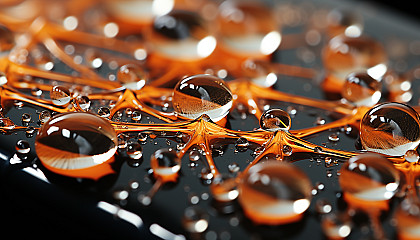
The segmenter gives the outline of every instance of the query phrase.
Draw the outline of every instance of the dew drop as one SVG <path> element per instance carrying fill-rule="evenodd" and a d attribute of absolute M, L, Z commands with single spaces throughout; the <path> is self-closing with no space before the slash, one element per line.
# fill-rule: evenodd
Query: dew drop
<path fill-rule="evenodd" d="M 30 151 L 31 150 L 29 142 L 25 140 L 18 140 L 16 143 L 15 148 L 17 152 L 17 153 L 24 154 L 28 154 Z"/>
<path fill-rule="evenodd" d="M 117 136 L 112 126 L 109 122 L 90 113 L 79 112 L 69 113 L 56 115 L 43 125 L 39 131 L 35 143 L 35 150 L 40 160 L 46 168 L 56 173 L 72 177 L 97 179 L 105 175 L 114 172 L 109 164 L 113 162 L 115 153 L 117 148 Z"/>
<path fill-rule="evenodd" d="M 200 155 L 199 151 L 195 150 L 191 150 L 189 153 L 189 160 L 193 162 L 195 162 L 201 159 L 201 153 Z"/>
<path fill-rule="evenodd" d="M 365 114 L 360 123 L 360 138 L 362 146 L 367 150 L 370 151 L 393 156 L 403 156 L 408 150 L 412 150 L 416 148 L 420 141 L 420 125 L 419 116 L 415 110 L 409 106 L 401 103 L 383 103 L 372 108 Z"/>
<path fill-rule="evenodd" d="M 240 170 L 240 166 L 235 162 L 231 163 L 228 165 L 228 168 L 229 172 L 234 173 L 238 173 Z"/>
<path fill-rule="evenodd" d="M 153 25 L 153 31 L 149 40 L 153 45 L 155 51 L 158 52 L 164 56 L 169 58 L 184 59 L 198 59 L 206 57 L 213 53 L 217 43 L 216 38 L 210 35 L 210 33 L 200 16 L 193 12 L 175 10 L 167 14 L 155 18 Z"/>
<path fill-rule="evenodd" d="M 127 154 L 131 159 L 138 160 L 143 157 L 143 151 L 142 147 L 140 143 L 136 141 L 131 141 L 133 140 L 127 142 L 126 152 Z"/>
<path fill-rule="evenodd" d="M 98 110 L 98 115 L 101 117 L 106 118 L 110 117 L 111 112 L 109 108 L 107 107 L 100 107 Z"/>
<path fill-rule="evenodd" d="M 337 133 L 334 133 L 330 134 L 328 138 L 330 140 L 328 141 L 334 142 L 338 142 L 340 139 L 339 135 Z"/>
<path fill-rule="evenodd" d="M 418 161 L 420 158 L 420 157 L 417 151 L 415 150 L 409 150 L 405 153 L 404 157 L 406 161 L 413 163 L 418 162 Z"/>
<path fill-rule="evenodd" d="M 263 224 L 274 225 L 288 223 L 296 221 L 301 218 L 302 213 L 306 211 L 310 204 L 312 187 L 310 181 L 306 175 L 296 167 L 289 163 L 272 160 L 259 163 L 253 166 L 246 172 L 240 176 L 240 182 L 238 187 L 239 191 L 239 201 L 244 211 L 246 216 L 256 223 Z"/>
<path fill-rule="evenodd" d="M 382 86 L 381 82 L 371 77 L 368 73 L 364 72 L 358 72 L 356 73 L 352 73 L 347 76 L 346 80 L 342 89 L 342 94 L 343 98 L 357 106 L 372 106 L 378 103 L 381 97 L 381 90 Z"/>
<path fill-rule="evenodd" d="M 244 152 L 247 151 L 248 147 L 249 147 L 249 143 L 247 139 L 240 137 L 242 138 L 238 138 L 235 144 L 235 146 L 236 150 L 240 152 Z"/>
<path fill-rule="evenodd" d="M 171 148 L 163 148 L 165 149 L 160 149 L 153 153 L 151 157 L 150 162 L 155 177 L 161 178 L 164 181 L 177 181 L 178 173 L 181 168 L 181 159 L 177 155 L 175 151 Z"/>
<path fill-rule="evenodd" d="M 229 202 L 235 200 L 238 196 L 239 193 L 237 187 L 237 183 L 235 179 L 236 178 L 229 178 L 228 176 L 222 175 L 217 175 L 219 176 L 215 177 L 211 185 L 210 186 L 210 191 L 214 199 L 221 202 Z"/>
<path fill-rule="evenodd" d="M 120 83 L 125 87 L 128 89 L 133 90 L 138 90 L 142 89 L 145 85 L 148 79 L 148 75 L 145 70 L 141 67 L 137 65 L 133 64 L 127 64 L 120 67 L 117 73 L 117 78 Z"/>
<path fill-rule="evenodd" d="M 179 115 L 191 119 L 195 119 L 204 114 L 208 115 L 213 122 L 217 122 L 227 115 L 232 105 L 232 94 L 230 90 L 223 80 L 211 75 L 192 75 L 194 76 L 187 77 L 181 80 L 175 87 L 173 94 L 173 102 L 174 111 Z"/>
<path fill-rule="evenodd" d="M 270 131 L 287 131 L 290 129 L 291 123 L 291 119 L 288 113 L 280 109 L 271 109 L 263 113 L 260 119 L 260 127 L 265 130 Z"/>
<path fill-rule="evenodd" d="M 278 78 L 270 62 L 268 62 L 260 60 L 249 60 L 244 63 L 243 70 L 243 74 L 250 79 L 253 83 L 263 87 L 271 87 L 277 82 Z"/>
<path fill-rule="evenodd" d="M 40 112 L 39 115 L 39 120 L 41 123 L 42 124 L 43 124 L 48 121 L 51 117 L 51 113 L 47 110 L 44 110 Z"/>
<path fill-rule="evenodd" d="M 76 103 L 78 107 L 84 111 L 88 111 L 90 109 L 91 103 L 90 99 L 86 96 L 85 96 L 81 95 L 83 96 L 78 96 L 76 99 Z"/>
<path fill-rule="evenodd" d="M 23 113 L 21 119 L 22 123 L 24 124 L 28 124 L 31 120 L 31 115 L 27 113 Z"/>
<path fill-rule="evenodd" d="M 360 71 L 366 71 L 372 78 L 380 80 L 387 70 L 387 57 L 383 46 L 378 42 L 365 36 L 355 37 L 348 37 L 343 35 L 339 35 L 331 39 L 325 49 L 324 48 L 323 60 L 327 73 L 327 78 L 329 78 L 337 83 L 343 83 L 346 78 L 350 73 Z"/>
<path fill-rule="evenodd" d="M 342 166 L 340 170 L 341 174 L 339 178 L 340 185 L 344 192 L 358 199 L 366 201 L 378 201 L 387 200 L 393 197 L 397 191 L 400 184 L 400 176 L 398 170 L 396 170 L 392 163 L 379 154 L 368 153 L 366 154 L 361 154 L 351 158 L 344 164 Z"/>
<path fill-rule="evenodd" d="M 279 28 L 270 9 L 261 3 L 244 1 L 226 1 L 219 5 L 219 9 L 220 13 L 217 20 L 218 26 L 220 28 L 219 33 L 221 39 L 230 51 L 240 55 L 251 56 L 255 56 L 268 55 L 272 53 L 277 49 L 281 42 L 282 37 L 278 30 Z"/>
<path fill-rule="evenodd" d="M 52 90 L 50 92 L 50 97 L 53 103 L 54 104 L 58 106 L 63 106 L 69 103 L 71 99 L 70 92 L 68 88 L 61 86 L 53 86 Z"/>

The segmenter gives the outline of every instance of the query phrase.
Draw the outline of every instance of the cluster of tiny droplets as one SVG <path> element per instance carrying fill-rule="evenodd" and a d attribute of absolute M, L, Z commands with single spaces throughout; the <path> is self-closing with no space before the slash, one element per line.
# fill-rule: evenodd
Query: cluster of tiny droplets
<path fill-rule="evenodd" d="M 379 42 L 363 34 L 363 24 L 359 15 L 333 10 L 304 30 L 301 36 L 282 35 L 281 28 L 310 25 L 311 19 L 303 20 L 304 10 L 281 4 L 272 9 L 257 2 L 225 1 L 219 5 L 213 2 L 201 1 L 187 3 L 151 0 L 138 5 L 135 1 L 108 1 L 101 8 L 95 0 L 81 4 L 77 1 L 60 2 L 63 11 L 49 11 L 38 7 L 32 8 L 31 15 L 20 18 L 14 14 L 15 6 L 5 6 L 0 12 L 0 38 L 1 132 L 7 134 L 24 130 L 30 138 L 38 130 L 35 146 L 39 161 L 50 171 L 69 177 L 98 179 L 110 173 L 115 154 L 126 157 L 129 166 L 138 167 L 143 161 L 143 144 L 150 137 L 161 137 L 177 141 L 177 147 L 160 149 L 150 157 L 151 175 L 156 181 L 149 191 L 138 195 L 139 203 L 148 207 L 161 184 L 178 181 L 183 156 L 188 155 L 191 167 L 204 157 L 209 169 L 201 172 L 201 180 L 210 184 L 210 193 L 215 200 L 225 204 L 238 200 L 246 216 L 257 224 L 279 225 L 300 220 L 310 205 L 312 196 L 323 189 L 323 183 L 312 186 L 307 176 L 290 162 L 296 154 L 304 153 L 324 160 L 327 165 L 344 161 L 339 182 L 350 208 L 365 210 L 372 220 L 372 227 L 378 239 L 384 236 L 377 214 L 399 190 L 405 191 L 405 201 L 395 218 L 418 227 L 420 222 L 419 214 L 411 211 L 419 205 L 414 187 L 419 173 L 417 165 L 419 157 L 416 149 L 420 141 L 420 127 L 417 109 L 404 104 L 412 99 L 410 71 L 400 76 L 388 68 L 386 52 Z M 338 94 L 343 98 L 337 101 L 313 99 L 276 90 L 274 86 L 280 76 L 285 76 L 313 80 L 319 77 L 320 72 L 314 69 L 270 62 L 272 53 L 301 46 L 318 47 L 323 43 L 324 80 L 321 85 L 326 93 Z M 307 140 L 316 134 L 339 128 L 360 130 L 360 147 L 383 155 L 337 150 L 315 144 Z M 222 138 L 225 144 L 234 144 L 237 153 L 252 149 L 254 158 L 242 171 L 236 163 L 229 164 L 229 171 L 234 177 L 222 174 L 214 162 L 215 146 Z M 327 238 L 347 238 L 352 227 L 348 217 L 332 213 L 330 203 L 318 201 L 316 205 L 317 212 L 322 215 L 322 226 Z M 293 105 L 317 108 L 342 117 L 327 123 L 320 117 L 315 127 L 291 130 L 292 120 L 297 111 Z M 181 225 L 190 233 L 211 235 L 208 213 L 197 207 L 186 208 Z M 242 119 L 252 115 L 259 119 L 260 126 L 251 131 L 232 130 L 226 126 L 226 118 L 236 110 Z M 57 139 L 79 144 L 78 136 L 84 137 L 84 143 L 94 147 L 97 140 L 84 136 L 84 131 L 90 132 L 90 136 L 102 136 L 107 145 L 100 149 L 84 149 L 80 152 L 55 145 Z M 19 125 L 5 116 L 11 107 L 21 108 L 27 104 L 39 109 L 39 119 L 32 119 L 30 114 L 23 114 Z M 31 149 L 25 140 L 16 143 L 16 154 L 13 161 L 25 160 Z M 261 102 L 283 102 L 291 104 L 286 111 L 261 106 Z M 300 51 L 302 62 L 312 63 L 314 51 Z M 126 190 L 114 192 L 114 198 L 124 202 L 128 194 Z M 397 227 L 401 237 L 410 235 L 410 229 L 399 223 Z M 19 7 L 35 6 L 38 1 L 24 1 Z M 334 142 L 341 140 L 337 134 L 330 134 L 329 141 Z M 320 18 L 322 11 L 315 11 L 309 18 Z M 405 174 L 405 186 L 397 170 Z M 156 2 L 162 2 L 166 7 L 156 8 Z M 384 87 L 388 92 L 387 99 L 381 94 Z M 131 183 L 130 188 L 137 189 L 138 185 Z M 199 201 L 193 195 L 191 202 Z M 153 123 L 151 118 L 163 123 Z M 144 123 L 145 115 L 150 122 Z"/>

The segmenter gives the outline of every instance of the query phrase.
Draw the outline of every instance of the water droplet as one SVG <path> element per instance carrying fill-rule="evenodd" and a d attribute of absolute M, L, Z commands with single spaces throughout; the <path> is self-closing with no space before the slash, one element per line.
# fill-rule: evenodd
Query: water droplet
<path fill-rule="evenodd" d="M 23 154 L 28 154 L 30 151 L 31 150 L 29 142 L 25 140 L 18 140 L 16 143 L 15 148 L 18 153 Z"/>
<path fill-rule="evenodd" d="M 111 112 L 109 108 L 107 107 L 100 107 L 98 110 L 98 115 L 101 117 L 106 118 L 110 117 Z"/>
<path fill-rule="evenodd" d="M 91 178 L 96 179 L 105 175 L 114 172 L 108 163 L 112 162 L 117 148 L 117 136 L 111 124 L 107 121 L 92 114 L 79 112 L 74 113 L 60 114 L 52 118 L 42 126 L 36 139 L 35 148 L 38 157 L 45 167 L 55 173 L 73 177 L 84 178 Z"/>
<path fill-rule="evenodd" d="M 228 176 L 222 175 L 218 175 L 220 176 L 215 177 L 211 185 L 210 186 L 210 191 L 214 199 L 221 202 L 229 202 L 235 200 L 238 196 L 239 193 L 237 187 L 237 183 L 235 179 L 236 178 L 229 178 Z"/>
<path fill-rule="evenodd" d="M 51 91 L 50 92 L 50 97 L 54 105 L 61 106 L 68 104 L 70 102 L 71 98 L 69 89 L 65 87 L 61 86 L 53 86 Z"/>
<path fill-rule="evenodd" d="M 365 114 L 360 124 L 360 139 L 363 147 L 367 150 L 393 156 L 402 156 L 409 150 L 415 149 L 418 145 L 420 141 L 420 125 L 419 116 L 416 111 L 409 106 L 401 103 L 383 103 L 372 108 Z"/>
<path fill-rule="evenodd" d="M 195 162 L 199 160 L 200 160 L 201 156 L 202 155 L 198 152 L 200 151 L 195 150 L 191 150 L 189 154 L 189 160 Z"/>
<path fill-rule="evenodd" d="M 187 77 L 180 81 L 175 87 L 173 95 L 173 102 L 174 111 L 181 116 L 191 119 L 195 119 L 204 114 L 208 115 L 213 122 L 217 122 L 227 115 L 232 105 L 232 94 L 225 82 L 219 78 L 209 75 L 196 75 Z"/>
<path fill-rule="evenodd" d="M 154 50 L 169 58 L 184 59 L 198 59 L 206 57 L 213 53 L 217 43 L 216 38 L 210 35 L 210 34 L 205 23 L 197 13 L 188 11 L 180 11 L 176 10 L 164 15 L 155 18 L 153 25 L 153 31 L 149 42 L 153 44 Z"/>
<path fill-rule="evenodd" d="M 249 147 L 249 143 L 247 139 L 240 137 L 242 138 L 238 138 L 235 144 L 235 146 L 236 150 L 240 152 L 244 152 L 247 151 L 248 147 Z"/>
<path fill-rule="evenodd" d="M 291 146 L 289 145 L 283 145 L 282 151 L 285 156 L 291 156 L 293 152 L 293 150 Z"/>
<path fill-rule="evenodd" d="M 150 162 L 155 177 L 161 178 L 164 181 L 177 181 L 178 173 L 181 168 L 181 161 L 174 150 L 171 148 L 158 149 L 151 157 Z"/>
<path fill-rule="evenodd" d="M 328 138 L 330 140 L 328 141 L 334 142 L 338 142 L 340 139 L 339 135 L 337 133 L 334 133 L 330 134 Z"/>
<path fill-rule="evenodd" d="M 78 106 L 79 107 L 84 111 L 88 111 L 90 108 L 91 103 L 90 99 L 86 96 L 81 95 L 83 96 L 78 96 L 76 99 L 76 103 Z"/>
<path fill-rule="evenodd" d="M 212 181 L 214 177 L 214 175 L 209 169 L 205 168 L 204 167 L 201 171 L 200 177 L 204 184 L 211 184 Z"/>
<path fill-rule="evenodd" d="M 23 113 L 21 118 L 22 124 L 28 124 L 31 120 L 31 115 L 27 113 Z"/>
<path fill-rule="evenodd" d="M 346 163 L 342 165 L 340 172 L 341 172 L 339 179 L 340 185 L 345 193 L 349 194 L 357 199 L 368 201 L 377 201 L 386 200 L 392 198 L 397 191 L 400 183 L 400 176 L 398 170 L 396 170 L 392 163 L 379 154 L 367 153 L 368 154 L 363 154 L 350 158 Z"/>
<path fill-rule="evenodd" d="M 219 7 L 218 25 L 220 38 L 230 51 L 232 51 L 239 55 L 252 56 L 268 55 L 272 53 L 277 49 L 281 42 L 282 37 L 278 31 L 279 27 L 277 25 L 273 15 L 269 8 L 260 3 L 243 1 L 224 1 Z"/>
<path fill-rule="evenodd" d="M 139 159 L 143 156 L 143 151 L 142 147 L 140 143 L 136 141 L 130 140 L 127 144 L 126 151 L 127 155 L 132 159 L 138 160 Z"/>
<path fill-rule="evenodd" d="M 145 70 L 141 67 L 137 65 L 133 64 L 127 64 L 120 67 L 117 73 L 117 78 L 120 83 L 125 87 L 128 89 L 133 90 L 138 90 L 142 89 L 145 85 L 148 79 L 148 75 Z"/>
<path fill-rule="evenodd" d="M 381 97 L 381 90 L 382 86 L 381 82 L 371 77 L 368 73 L 364 72 L 358 72 L 356 73 L 352 73 L 347 76 L 346 80 L 342 89 L 342 94 L 343 98 L 357 106 L 372 106 L 378 103 Z"/>
<path fill-rule="evenodd" d="M 250 79 L 253 83 L 263 87 L 271 87 L 277 82 L 278 78 L 270 62 L 259 60 L 249 60 L 244 63 L 243 72 L 243 74 Z"/>
<path fill-rule="evenodd" d="M 309 207 L 311 199 L 311 193 L 312 187 L 310 181 L 306 175 L 296 167 L 289 163 L 272 160 L 270 161 L 262 162 L 255 165 L 246 172 L 240 176 L 240 183 L 238 187 L 239 191 L 239 201 L 245 213 L 245 215 L 255 222 L 261 224 L 265 224 L 274 225 L 292 222 L 300 219 L 302 214 Z"/>
<path fill-rule="evenodd" d="M 323 60 L 327 73 L 327 78 L 339 83 L 343 83 L 347 76 L 352 72 L 365 71 L 373 78 L 379 80 L 387 72 L 387 57 L 383 46 L 378 42 L 365 36 L 355 37 L 348 37 L 340 34 L 339 36 L 332 38 L 324 50 Z"/>
<path fill-rule="evenodd" d="M 405 153 L 404 157 L 406 161 L 413 163 L 418 162 L 418 161 L 420 158 L 420 157 L 417 151 L 415 150 L 409 150 Z"/>
<path fill-rule="evenodd" d="M 43 124 L 48 121 L 51 117 L 51 113 L 47 110 L 44 110 L 40 112 L 39 115 L 39 119 L 41 123 L 42 124 Z"/>
<path fill-rule="evenodd" d="M 131 114 L 131 118 L 134 122 L 135 120 L 136 122 L 141 121 L 142 117 L 142 115 L 140 111 L 133 111 L 132 116 Z"/>
<path fill-rule="evenodd" d="M 203 232 L 207 229 L 209 224 L 208 222 L 209 218 L 206 212 L 204 211 L 200 208 L 196 206 L 190 206 L 192 207 L 188 207 L 184 210 L 184 214 L 182 220 L 182 224 L 185 229 L 190 232 L 195 233 L 199 233 Z"/>
<path fill-rule="evenodd" d="M 260 127 L 265 130 L 270 131 L 287 131 L 290 129 L 291 123 L 291 119 L 288 113 L 280 109 L 272 109 L 263 113 L 260 119 Z"/>

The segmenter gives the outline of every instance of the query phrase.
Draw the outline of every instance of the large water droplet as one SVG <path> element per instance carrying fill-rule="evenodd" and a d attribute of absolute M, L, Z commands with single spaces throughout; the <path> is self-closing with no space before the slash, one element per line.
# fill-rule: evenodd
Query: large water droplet
<path fill-rule="evenodd" d="M 409 106 L 401 103 L 383 103 L 372 108 L 365 114 L 360 124 L 360 139 L 363 147 L 367 150 L 393 156 L 402 156 L 409 150 L 415 149 L 418 145 L 420 141 L 420 125 L 419 116 L 416 111 Z"/>
<path fill-rule="evenodd" d="M 69 113 L 57 115 L 44 124 L 39 131 L 35 144 L 35 149 L 38 156 L 43 165 L 50 170 L 56 173 L 72 177 L 96 179 L 112 172 L 113 172 L 109 164 L 112 160 L 117 148 L 117 137 L 113 128 L 109 122 L 92 114 L 79 112 L 75 113 Z"/>
<path fill-rule="evenodd" d="M 184 59 L 200 59 L 209 56 L 214 50 L 216 46 L 216 38 L 210 35 L 206 25 L 199 15 L 193 12 L 176 10 L 164 15 L 160 16 L 155 19 L 153 26 L 153 31 L 151 35 L 150 42 L 153 46 L 155 51 L 158 52 L 164 56 L 169 58 Z"/>
<path fill-rule="evenodd" d="M 247 1 L 224 1 L 219 7 L 218 26 L 219 24 L 219 34 L 224 44 L 228 47 L 229 51 L 233 51 L 237 54 L 249 56 L 268 55 L 272 53 L 277 49 L 281 42 L 282 37 L 278 31 L 278 27 L 271 11 L 264 5 L 260 3 Z"/>
<path fill-rule="evenodd" d="M 173 94 L 173 106 L 176 113 L 184 117 L 191 119 L 195 119 L 204 114 L 208 115 L 212 121 L 217 122 L 227 115 L 232 105 L 232 93 L 223 80 L 214 76 L 208 75 L 196 75 L 187 77 L 180 81 L 175 87 Z"/>
<path fill-rule="evenodd" d="M 344 83 L 346 76 L 353 72 L 365 71 L 372 77 L 378 80 L 387 72 L 387 57 L 383 46 L 378 42 L 370 38 L 363 36 L 353 38 L 341 35 L 340 35 L 330 40 L 324 51 L 323 59 L 324 65 L 327 71 L 327 78 L 331 78 L 337 82 Z"/>
<path fill-rule="evenodd" d="M 400 175 L 391 162 L 379 154 L 368 153 L 366 154 L 362 154 L 351 158 L 342 166 L 340 171 L 341 173 L 339 180 L 341 187 L 345 193 L 349 194 L 355 198 L 367 201 L 378 201 L 387 200 L 393 197 L 397 191 L 400 183 Z"/>
<path fill-rule="evenodd" d="M 372 106 L 379 102 L 381 95 L 381 90 L 382 86 L 381 82 L 373 78 L 365 72 L 360 72 L 356 73 L 353 73 L 348 76 L 347 77 L 342 90 L 342 96 L 347 100 L 357 106 Z"/>
<path fill-rule="evenodd" d="M 309 207 L 311 199 L 311 184 L 307 176 L 296 167 L 289 163 L 270 160 L 270 161 L 259 163 L 250 168 L 249 170 L 240 176 L 239 193 L 239 201 L 246 215 L 256 223 L 274 225 L 287 223 L 299 220 L 302 214 Z"/>

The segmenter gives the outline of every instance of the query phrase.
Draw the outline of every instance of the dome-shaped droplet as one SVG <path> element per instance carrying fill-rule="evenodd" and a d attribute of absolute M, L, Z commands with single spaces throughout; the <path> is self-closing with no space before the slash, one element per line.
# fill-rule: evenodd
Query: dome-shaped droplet
<path fill-rule="evenodd" d="M 113 161 L 113 157 L 117 148 L 117 136 L 111 124 L 106 120 L 89 113 L 76 112 L 72 113 L 60 114 L 52 118 L 42 126 L 36 138 L 35 147 L 36 152 L 40 160 L 44 166 L 53 172 L 72 177 L 97 179 L 105 175 L 113 172 L 109 163 Z"/>
<path fill-rule="evenodd" d="M 210 190 L 212 195 L 215 200 L 222 202 L 227 202 L 235 200 L 238 196 L 237 181 L 233 178 L 229 178 L 228 176 L 220 175 L 216 177 L 215 177 L 211 185 L 210 186 Z"/>
<path fill-rule="evenodd" d="M 54 105 L 61 106 L 68 104 L 70 102 L 71 98 L 69 89 L 65 87 L 61 86 L 53 86 L 51 91 L 50 92 L 50 97 Z"/>
<path fill-rule="evenodd" d="M 150 162 L 154 175 L 158 178 L 160 178 L 164 181 L 176 181 L 177 177 L 178 177 L 178 173 L 181 168 L 181 159 L 177 156 L 176 151 L 171 148 L 167 148 L 163 149 L 158 149 L 151 157 Z"/>
<path fill-rule="evenodd" d="M 211 36 L 203 19 L 196 13 L 187 11 L 175 10 L 165 15 L 157 17 L 154 21 L 153 26 L 153 31 L 150 36 L 150 41 L 155 51 L 168 58 L 187 59 L 199 59 L 209 56 L 214 50 L 216 46 L 216 41 L 215 37 Z"/>
<path fill-rule="evenodd" d="M 277 82 L 278 78 L 270 62 L 259 60 L 249 60 L 244 63 L 243 70 L 243 74 L 250 79 L 253 83 L 263 87 L 271 87 Z"/>
<path fill-rule="evenodd" d="M 272 160 L 256 164 L 240 176 L 240 182 L 238 187 L 239 191 L 239 201 L 244 211 L 246 216 L 256 223 L 274 225 L 288 223 L 299 220 L 310 204 L 312 187 L 310 181 L 306 175 L 296 167 L 289 163 Z"/>
<path fill-rule="evenodd" d="M 22 154 L 26 154 L 30 152 L 30 145 L 28 141 L 24 140 L 20 140 L 16 142 L 15 148 L 17 152 Z"/>
<path fill-rule="evenodd" d="M 402 156 L 409 150 L 415 149 L 418 145 L 420 141 L 420 127 L 419 116 L 416 111 L 409 106 L 401 103 L 383 103 L 372 108 L 365 114 L 360 124 L 360 139 L 363 147 L 367 150 L 393 156 Z"/>
<path fill-rule="evenodd" d="M 378 42 L 373 39 L 363 36 L 353 38 L 342 35 L 332 38 L 324 49 L 323 60 L 324 66 L 327 72 L 327 78 L 331 78 L 331 80 L 339 83 L 343 83 L 347 75 L 354 72 L 366 71 L 370 76 L 378 80 L 380 80 L 387 71 L 387 57 L 383 46 Z"/>
<path fill-rule="evenodd" d="M 120 83 L 128 89 L 135 90 L 139 90 L 144 87 L 148 79 L 146 71 L 141 67 L 137 65 L 131 64 L 128 64 L 121 66 L 117 73 L 117 78 Z"/>
<path fill-rule="evenodd" d="M 373 78 L 365 72 L 360 72 L 356 73 L 353 73 L 347 76 L 347 77 L 342 90 L 342 96 L 347 100 L 357 106 L 372 106 L 378 103 L 381 97 L 381 90 L 382 86 L 381 82 Z"/>
<path fill-rule="evenodd" d="M 281 35 L 278 31 L 279 27 L 277 25 L 273 15 L 269 8 L 260 3 L 249 1 L 236 1 L 231 0 L 225 1 L 219 6 L 218 26 L 219 28 L 219 35 L 224 45 L 226 45 L 228 50 L 240 55 L 253 56 L 269 55 L 275 51 L 279 46 L 281 42 Z"/>
<path fill-rule="evenodd" d="M 173 94 L 173 101 L 172 101 L 175 112 L 181 116 L 191 119 L 195 119 L 204 114 L 208 115 L 212 121 L 217 122 L 227 115 L 232 105 L 232 94 L 230 90 L 223 80 L 214 76 L 208 75 L 196 75 L 187 77 L 180 81 L 175 87 Z"/>
<path fill-rule="evenodd" d="M 263 113 L 260 119 L 260 127 L 265 130 L 270 131 L 277 131 L 281 130 L 286 131 L 290 129 L 291 123 L 291 119 L 288 113 L 280 109 L 271 109 Z"/>
<path fill-rule="evenodd" d="M 378 154 L 370 153 L 363 154 L 350 158 L 346 163 L 342 165 L 340 172 L 341 172 L 339 179 L 340 185 L 343 191 L 357 199 L 368 201 L 380 201 L 387 200 L 393 197 L 397 191 L 400 183 L 400 176 L 398 170 L 394 167 L 392 163 L 382 156 Z"/>

